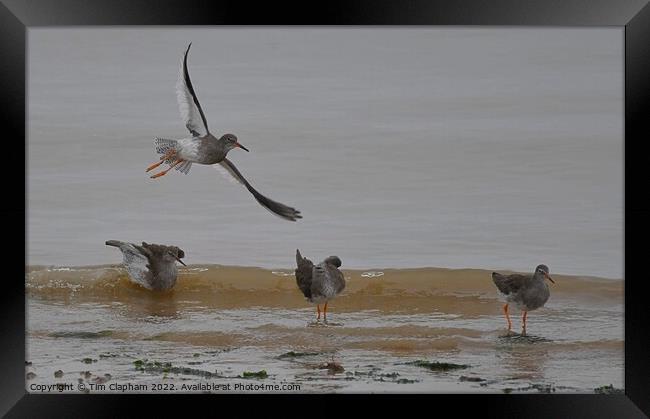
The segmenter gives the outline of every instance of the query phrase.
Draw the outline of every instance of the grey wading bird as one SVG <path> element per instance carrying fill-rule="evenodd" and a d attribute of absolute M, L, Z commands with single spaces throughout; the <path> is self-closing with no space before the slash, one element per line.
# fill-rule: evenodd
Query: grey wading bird
<path fill-rule="evenodd" d="M 503 275 L 496 272 L 492 272 L 492 279 L 500 292 L 505 298 L 506 304 L 502 307 L 507 321 L 509 332 L 513 326 L 509 316 L 508 308 L 510 303 L 515 304 L 515 306 L 523 312 L 522 321 L 522 333 L 525 334 L 526 330 L 527 312 L 543 307 L 550 297 L 550 291 L 545 279 L 555 283 L 549 275 L 549 268 L 542 264 L 537 266 L 533 274 L 528 274 L 524 275 L 520 274 Z"/>
<path fill-rule="evenodd" d="M 123 262 L 130 278 L 134 282 L 150 290 L 167 290 L 173 288 L 176 282 L 178 271 L 176 261 L 185 266 L 185 264 L 181 259 L 186 256 L 183 250 L 175 246 L 170 246 L 154 244 L 149 244 L 144 242 L 140 245 L 114 240 L 105 241 L 106 245 L 119 248 L 123 255 Z"/>
<path fill-rule="evenodd" d="M 192 137 L 175 140 L 159 138 L 155 138 L 156 153 L 161 154 L 160 161 L 148 166 L 146 173 L 165 163 L 170 167 L 150 177 L 155 179 L 163 176 L 173 168 L 185 174 L 188 173 L 193 163 L 209 165 L 219 164 L 233 177 L 246 188 L 263 207 L 282 218 L 292 221 L 302 218 L 300 211 L 265 197 L 252 187 L 231 161 L 226 158 L 227 153 L 234 148 L 240 148 L 248 152 L 249 150 L 239 143 L 235 135 L 228 133 L 218 138 L 212 135 L 209 131 L 207 121 L 191 82 L 187 66 L 187 57 L 191 44 L 190 42 L 183 57 L 176 86 L 177 100 L 182 118 Z"/>
<path fill-rule="evenodd" d="M 297 269 L 295 270 L 296 282 L 305 297 L 309 302 L 317 304 L 317 320 L 320 320 L 321 315 L 320 304 L 324 304 L 323 313 L 324 320 L 327 321 L 326 315 L 328 302 L 344 290 L 346 284 L 343 273 L 338 269 L 342 264 L 339 256 L 330 256 L 318 265 L 314 265 L 309 259 L 303 257 L 297 249 L 296 254 Z"/>

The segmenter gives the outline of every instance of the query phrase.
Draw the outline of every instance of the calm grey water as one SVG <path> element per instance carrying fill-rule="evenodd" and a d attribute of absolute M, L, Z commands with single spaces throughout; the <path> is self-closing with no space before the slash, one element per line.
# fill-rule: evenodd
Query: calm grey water
<path fill-rule="evenodd" d="M 28 215 L 28 264 L 83 265 L 120 262 L 122 256 L 103 244 L 108 239 L 173 243 L 186 250 L 186 262 L 269 267 L 291 267 L 296 246 L 311 255 L 339 254 L 346 268 L 426 266 L 529 270 L 543 261 L 555 272 L 623 278 L 623 30 L 619 28 L 560 29 L 504 28 L 249 28 L 147 29 L 46 28 L 29 30 Z M 195 165 L 187 176 L 175 172 L 151 181 L 143 169 L 156 160 L 153 137 L 177 138 L 187 135 L 177 110 L 174 87 L 182 51 L 191 40 L 189 71 L 213 133 L 234 132 L 251 153 L 234 150 L 229 157 L 258 190 L 269 197 L 302 210 L 303 220 L 293 223 L 276 218 L 260 207 L 246 190 L 226 179 L 211 167 Z"/>

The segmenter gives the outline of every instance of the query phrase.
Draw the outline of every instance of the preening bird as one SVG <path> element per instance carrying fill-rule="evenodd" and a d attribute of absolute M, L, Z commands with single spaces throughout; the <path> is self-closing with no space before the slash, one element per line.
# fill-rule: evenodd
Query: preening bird
<path fill-rule="evenodd" d="M 181 259 L 185 257 L 184 251 L 176 246 L 170 246 L 154 244 L 149 244 L 143 241 L 141 245 L 114 240 L 108 240 L 104 244 L 119 248 L 123 255 L 123 262 L 130 278 L 133 282 L 151 290 L 167 290 L 173 288 L 176 282 L 178 273 L 176 262 L 178 262 L 185 266 L 185 263 Z"/>
<path fill-rule="evenodd" d="M 339 269 L 342 263 L 338 256 L 330 256 L 316 266 L 308 259 L 303 257 L 297 249 L 296 254 L 297 269 L 295 271 L 296 281 L 299 288 L 308 301 L 317 305 L 317 320 L 320 320 L 321 314 L 320 305 L 324 303 L 323 314 L 324 320 L 326 321 L 327 306 L 328 302 L 339 294 L 344 290 L 346 283 L 343 273 Z"/>

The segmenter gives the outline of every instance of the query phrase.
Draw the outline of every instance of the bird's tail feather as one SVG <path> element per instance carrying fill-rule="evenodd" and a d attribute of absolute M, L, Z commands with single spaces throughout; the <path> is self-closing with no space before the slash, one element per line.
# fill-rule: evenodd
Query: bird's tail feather
<path fill-rule="evenodd" d="M 175 167 L 176 170 L 182 172 L 180 173 L 188 174 L 192 165 L 192 162 L 186 161 L 184 161 L 184 162 L 176 166 Z"/>
<path fill-rule="evenodd" d="M 105 242 L 105 245 L 117 247 L 119 247 L 123 244 L 124 244 L 123 242 L 116 240 L 109 240 Z"/>
<path fill-rule="evenodd" d="M 297 265 L 299 269 L 305 268 L 310 270 L 313 266 L 313 262 L 310 260 L 302 256 L 299 250 L 297 248 L 296 253 L 296 259 Z"/>
<path fill-rule="evenodd" d="M 159 154 L 164 154 L 168 152 L 170 150 L 175 150 L 177 145 L 177 140 L 160 138 L 155 138 L 154 143 L 156 147 L 156 152 Z"/>
<path fill-rule="evenodd" d="M 156 152 L 161 155 L 164 155 L 171 150 L 177 150 L 178 142 L 177 140 L 160 138 L 155 138 L 154 143 L 156 148 Z M 185 161 L 185 162 L 176 165 L 174 168 L 181 173 L 188 174 L 192 165 L 192 162 Z M 165 163 L 171 165 L 177 159 L 173 157 L 165 160 Z"/>
<path fill-rule="evenodd" d="M 171 150 L 177 150 L 177 140 L 168 139 L 160 138 L 155 138 L 154 143 L 156 148 L 156 152 L 159 154 L 164 155 Z M 177 159 L 174 158 L 170 158 L 166 160 L 165 159 L 165 163 L 170 164 Z"/>

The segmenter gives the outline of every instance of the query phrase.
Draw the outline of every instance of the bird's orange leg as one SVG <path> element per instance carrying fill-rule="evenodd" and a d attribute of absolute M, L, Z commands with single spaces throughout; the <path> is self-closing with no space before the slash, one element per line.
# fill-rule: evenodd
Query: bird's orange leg
<path fill-rule="evenodd" d="M 508 308 L 508 304 L 505 304 L 503 308 L 507 321 L 508 325 L 508 331 L 510 331 L 512 327 L 512 324 L 509 315 Z"/>
<path fill-rule="evenodd" d="M 317 320 L 320 320 L 321 314 L 320 306 L 321 305 L 317 304 L 317 311 L 318 315 L 317 316 Z"/>
<path fill-rule="evenodd" d="M 326 322 L 327 303 L 328 305 L 327 301 L 324 306 L 324 319 Z"/>
<path fill-rule="evenodd" d="M 527 315 L 527 311 L 525 311 L 524 310 L 522 319 L 523 325 L 522 330 L 522 334 L 525 334 L 526 332 L 526 327 Z"/>
<path fill-rule="evenodd" d="M 177 165 L 182 162 L 185 161 L 180 159 L 172 163 L 169 168 L 163 171 L 153 175 L 150 177 L 153 179 L 160 177 L 164 175 Z"/>
<path fill-rule="evenodd" d="M 173 156 L 176 152 L 175 150 L 170 150 L 162 156 L 161 157 L 159 162 L 153 164 L 148 167 L 147 166 L 146 172 L 148 172 L 156 168 L 161 165 L 165 161 Z"/>

